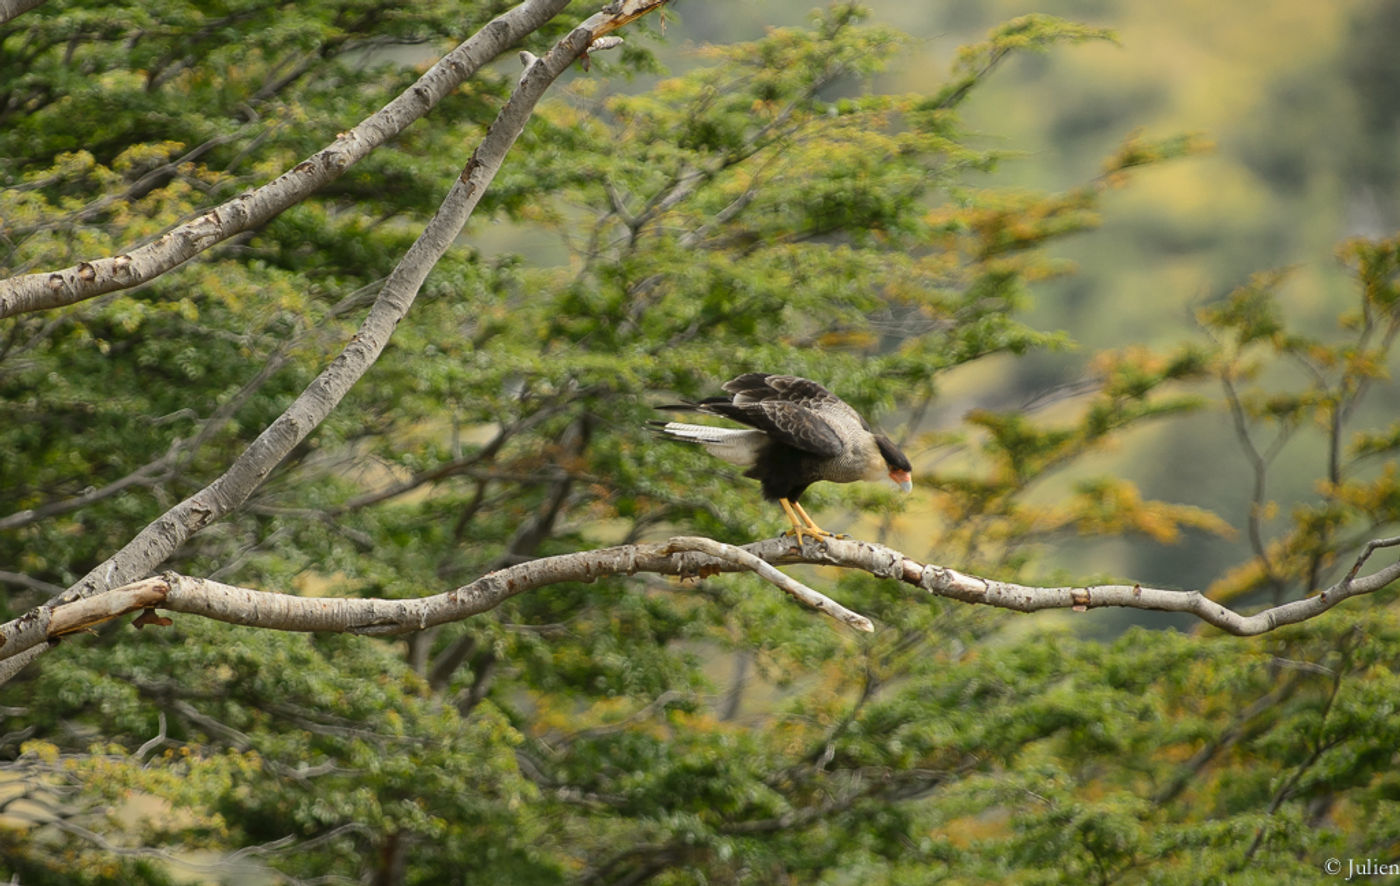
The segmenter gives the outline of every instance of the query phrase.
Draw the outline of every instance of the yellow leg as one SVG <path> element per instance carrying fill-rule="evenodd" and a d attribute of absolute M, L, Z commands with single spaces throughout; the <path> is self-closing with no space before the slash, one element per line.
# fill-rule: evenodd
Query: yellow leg
<path fill-rule="evenodd" d="M 799 545 L 803 544 L 803 534 L 811 535 L 810 530 L 805 527 L 794 509 L 794 505 L 786 498 L 780 498 L 778 501 L 792 525 L 791 533 L 795 536 Z"/>
<path fill-rule="evenodd" d="M 779 501 L 792 525 L 791 533 L 795 536 L 799 545 L 803 543 L 803 535 L 818 539 L 825 537 L 832 537 L 833 534 L 817 526 L 806 513 L 799 504 L 791 502 L 785 498 L 780 498 Z"/>
<path fill-rule="evenodd" d="M 806 524 L 806 528 L 809 533 L 817 537 L 835 537 L 840 538 L 841 536 L 823 529 L 818 526 L 799 503 L 793 502 L 792 505 L 800 519 Z"/>

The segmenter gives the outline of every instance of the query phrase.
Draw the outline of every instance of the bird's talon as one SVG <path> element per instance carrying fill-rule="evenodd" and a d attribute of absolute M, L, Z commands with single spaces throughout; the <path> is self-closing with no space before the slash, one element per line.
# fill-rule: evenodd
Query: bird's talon
<path fill-rule="evenodd" d="M 794 538 L 799 549 L 809 540 L 819 545 L 823 545 L 826 539 L 841 539 L 847 537 L 823 530 L 815 532 L 805 528 L 799 531 L 789 530 L 782 533 L 783 536 Z"/>
<path fill-rule="evenodd" d="M 794 538 L 799 549 L 805 544 L 805 539 L 810 539 L 816 543 L 820 544 L 824 538 L 833 537 L 840 537 L 824 530 L 819 530 L 815 531 L 806 528 L 798 529 L 794 528 L 785 531 L 780 535 Z"/>
<path fill-rule="evenodd" d="M 804 543 L 804 536 L 810 536 L 813 534 L 805 530 L 789 529 L 780 534 L 783 536 L 794 538 L 798 547 L 801 547 Z"/>

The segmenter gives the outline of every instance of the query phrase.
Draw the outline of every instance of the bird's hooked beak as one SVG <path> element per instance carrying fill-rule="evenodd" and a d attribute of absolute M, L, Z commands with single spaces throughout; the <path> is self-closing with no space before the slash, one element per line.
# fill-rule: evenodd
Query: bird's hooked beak
<path fill-rule="evenodd" d="M 904 470 L 896 470 L 889 473 L 889 477 L 898 487 L 901 492 L 908 493 L 912 491 L 912 479 L 911 472 Z"/>

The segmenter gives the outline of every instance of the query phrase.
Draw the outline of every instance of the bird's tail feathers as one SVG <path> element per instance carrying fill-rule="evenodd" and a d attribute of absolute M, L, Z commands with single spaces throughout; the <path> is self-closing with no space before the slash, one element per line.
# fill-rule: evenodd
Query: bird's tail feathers
<path fill-rule="evenodd" d="M 758 449 L 766 438 L 760 431 L 692 424 L 681 422 L 667 422 L 653 421 L 648 424 L 659 433 L 671 439 L 700 444 L 711 454 L 738 465 L 751 465 L 756 457 Z"/>
<path fill-rule="evenodd" d="M 699 443 L 718 443 L 737 436 L 745 435 L 748 431 L 739 429 L 700 425 L 681 422 L 672 422 L 650 421 L 649 425 L 665 436 L 680 440 Z"/>

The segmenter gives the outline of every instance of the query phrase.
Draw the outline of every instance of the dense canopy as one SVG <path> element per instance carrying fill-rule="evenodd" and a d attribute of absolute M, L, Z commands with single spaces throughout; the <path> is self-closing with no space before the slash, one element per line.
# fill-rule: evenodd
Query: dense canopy
<path fill-rule="evenodd" d="M 649 432 L 657 403 L 703 400 L 744 370 L 816 379 L 901 444 L 919 480 L 909 497 L 873 484 L 814 484 L 801 500 L 822 522 L 929 564 L 998 582 L 1073 586 L 1114 579 L 1128 597 L 1148 564 L 1161 584 L 1229 557 L 1203 591 L 1242 612 L 1389 575 L 1399 506 L 1391 347 L 1400 329 L 1400 243 L 1386 232 L 1341 242 L 1335 291 L 1276 272 L 1215 280 L 1181 334 L 1076 351 L 1061 319 L 1092 312 L 1134 331 L 1172 278 L 1083 307 L 1065 295 L 1119 254 L 1091 245 L 1080 277 L 1061 251 L 1124 236 L 1176 255 L 1195 239 L 1152 225 L 1116 234 L 1118 198 L 1204 160 L 1198 136 L 1121 130 L 1095 170 L 1036 190 L 1004 186 L 993 174 L 1050 164 L 963 121 L 1043 112 L 1054 104 L 1017 79 L 1114 38 L 1106 29 L 1036 14 L 1004 21 L 904 92 L 895 77 L 920 45 L 875 14 L 843 2 L 746 40 L 697 45 L 711 9 L 628 3 L 144 2 L 0 5 L 0 572 L 7 628 L 0 693 L 0 877 L 30 884 L 227 883 L 1270 883 L 1315 880 L 1329 860 L 1392 858 L 1399 836 L 1394 591 L 1383 588 L 1253 639 L 1164 619 L 1133 625 L 1106 612 L 1021 615 L 926 592 L 897 570 L 815 568 L 776 558 L 786 571 L 868 617 L 875 631 L 854 631 L 774 592 L 747 567 L 674 576 L 622 566 L 495 597 L 487 610 L 398 635 L 268 630 L 172 610 L 87 622 L 11 654 L 52 600 L 99 601 L 110 587 L 162 570 L 306 602 L 412 603 L 557 557 L 698 536 L 735 546 L 770 537 L 779 522 L 740 468 Z M 976 106 L 998 77 L 1027 94 L 991 109 Z M 1390 57 L 1360 24 L 1356 59 Z"/>

